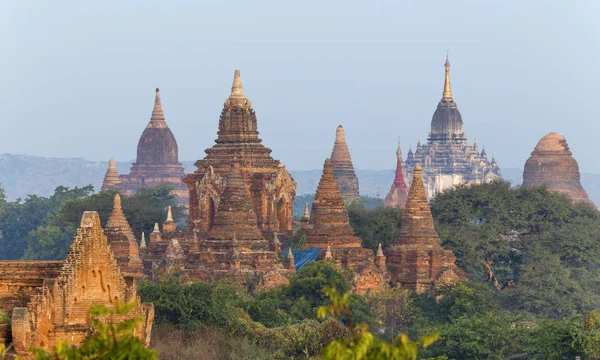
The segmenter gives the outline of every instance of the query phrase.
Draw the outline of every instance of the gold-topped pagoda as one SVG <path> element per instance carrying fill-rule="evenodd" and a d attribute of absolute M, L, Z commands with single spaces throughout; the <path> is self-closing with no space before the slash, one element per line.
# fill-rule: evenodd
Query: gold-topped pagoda
<path fill-rule="evenodd" d="M 431 120 L 431 128 L 426 144 L 422 145 L 419 140 L 415 152 L 409 150 L 405 164 L 407 168 L 412 168 L 417 164 L 421 164 L 423 171 L 423 178 L 426 194 L 429 199 L 449 188 L 462 184 L 478 184 L 492 181 L 501 178 L 500 171 L 497 161 L 493 158 L 490 162 L 484 150 L 479 152 L 476 143 L 468 146 L 466 135 L 463 129 L 463 120 L 452 94 L 450 80 L 450 63 L 446 56 L 445 69 L 445 77 L 442 97 Z"/>

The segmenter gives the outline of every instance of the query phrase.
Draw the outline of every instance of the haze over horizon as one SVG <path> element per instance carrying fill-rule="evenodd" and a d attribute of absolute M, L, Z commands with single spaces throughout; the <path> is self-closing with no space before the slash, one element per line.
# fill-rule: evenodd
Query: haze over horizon
<path fill-rule="evenodd" d="M 3 45 L 0 67 L 0 105 L 3 109 L 5 129 L 0 152 L 51 157 L 76 157 L 105 161 L 112 156 L 121 161 L 134 159 L 138 140 L 151 115 L 155 87 L 160 87 L 165 117 L 178 142 L 180 161 L 200 159 L 215 140 L 219 115 L 230 88 L 234 70 L 240 68 L 245 94 L 253 102 L 262 141 L 290 170 L 319 169 L 332 150 L 336 126 L 342 123 L 356 169 L 389 169 L 395 166 L 396 138 L 400 136 L 404 153 L 420 139 L 425 143 L 433 113 L 442 93 L 446 49 L 450 50 L 452 92 L 462 114 L 469 143 L 477 142 L 498 159 L 501 168 L 521 168 L 539 139 L 552 130 L 564 134 L 583 173 L 600 173 L 600 163 L 596 161 L 597 101 L 600 78 L 600 26 L 594 16 L 600 12 L 600 2 L 487 1 L 485 5 L 473 0 L 451 5 L 443 1 L 394 3 L 345 1 L 284 3 L 279 1 L 167 2 L 134 0 L 126 2 L 111 1 L 104 3 L 68 1 L 45 3 L 22 1 L 5 4 L 0 16 L 0 41 Z"/>

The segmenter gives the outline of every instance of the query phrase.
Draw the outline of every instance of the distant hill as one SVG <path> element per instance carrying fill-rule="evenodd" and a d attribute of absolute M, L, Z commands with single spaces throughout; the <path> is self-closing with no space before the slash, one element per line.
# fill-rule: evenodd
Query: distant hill
<path fill-rule="evenodd" d="M 23 155 L 1 154 L 0 159 L 0 183 L 4 186 L 8 199 L 24 198 L 29 194 L 47 196 L 51 194 L 57 186 L 62 185 L 72 187 L 92 184 L 98 192 L 108 165 L 108 161 L 90 161 L 80 158 L 46 158 Z M 356 170 L 359 181 L 361 195 L 376 196 L 378 186 L 384 198 L 394 178 L 394 170 L 361 170 Z M 322 170 L 289 170 L 298 185 L 297 194 L 310 194 L 314 193 L 319 182 Z M 583 173 L 581 182 L 591 198 L 596 204 L 600 204 L 600 174 Z M 502 170 L 503 177 L 517 185 L 522 182 L 522 168 L 507 168 Z M 120 174 L 128 173 L 132 162 L 117 162 L 117 168 Z M 186 174 L 195 171 L 194 161 L 182 161 Z"/>

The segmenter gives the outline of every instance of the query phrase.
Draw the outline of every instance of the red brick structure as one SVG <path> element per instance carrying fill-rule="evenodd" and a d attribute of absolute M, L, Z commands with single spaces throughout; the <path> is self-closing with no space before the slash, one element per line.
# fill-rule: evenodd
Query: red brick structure
<path fill-rule="evenodd" d="M 397 164 L 395 173 L 395 177 L 390 189 L 384 200 L 384 206 L 389 207 L 404 208 L 408 197 L 408 190 L 405 179 L 403 171 L 403 163 L 402 154 L 399 141 L 398 142 L 398 146 L 396 154 L 397 156 Z"/>
<path fill-rule="evenodd" d="M 434 228 L 433 220 L 423 185 L 421 165 L 417 164 L 413 171 L 413 179 L 404 212 L 399 237 L 392 247 L 386 250 L 387 262 L 391 277 L 394 285 L 422 292 L 439 285 L 456 283 L 464 276 L 462 272 L 455 264 L 455 257 L 453 251 L 443 249 L 439 237 Z"/>
<path fill-rule="evenodd" d="M 120 195 L 115 194 L 113 210 L 109 218 L 104 230 L 107 240 L 120 267 L 123 274 L 130 277 L 139 278 L 143 277 L 143 264 L 140 258 L 139 251 L 139 247 L 131 228 L 122 210 Z"/>
<path fill-rule="evenodd" d="M 595 206 L 589 198 L 587 193 L 581 184 L 579 167 L 577 161 L 573 158 L 566 140 L 564 136 L 552 131 L 539 141 L 531 155 L 525 164 L 523 175 L 523 186 L 528 188 L 541 186 L 545 186 L 551 191 L 563 194 L 576 203 L 583 203 Z"/>
<path fill-rule="evenodd" d="M 2 266 L 4 262 L 0 262 L 0 281 L 5 281 L 7 274 L 3 274 L 4 269 L 15 273 L 15 266 L 22 268 L 29 279 L 22 282 L 34 285 L 33 277 L 49 276 L 41 280 L 37 280 L 37 290 L 26 299 L 26 303 L 14 308 L 12 314 L 12 343 L 17 354 L 25 359 L 30 356 L 29 351 L 32 347 L 50 350 L 61 340 L 73 345 L 80 345 L 91 333 L 88 311 L 93 304 L 101 304 L 111 308 L 118 302 L 136 302 L 133 310 L 125 318 L 141 317 L 144 319 L 133 333 L 149 345 L 154 313 L 153 304 L 142 304 L 137 296 L 135 278 L 122 273 L 100 225 L 100 220 L 97 212 L 85 212 L 75 238 L 65 261 L 61 263 L 60 269 L 57 274 L 57 264 L 53 262 L 39 262 L 35 265 L 25 262 L 17 266 L 15 262 L 6 267 Z M 124 318 L 113 318 L 108 321 L 120 321 Z"/>
<path fill-rule="evenodd" d="M 157 186 L 162 184 L 166 184 L 173 188 L 173 192 L 177 197 L 177 203 L 184 206 L 188 204 L 188 194 L 187 187 L 183 181 L 185 174 L 182 164 L 178 162 L 178 148 L 176 140 L 166 122 L 162 107 L 159 88 L 156 88 L 155 102 L 150 121 L 138 141 L 136 162 L 132 164 L 129 175 L 119 175 L 120 185 L 115 184 L 114 177 L 117 168 L 111 169 L 110 164 L 102 187 L 103 191 L 116 190 L 126 197 L 137 193 L 140 188 Z"/>
<path fill-rule="evenodd" d="M 362 293 L 378 289 L 389 281 L 389 276 L 383 262 L 375 256 L 371 250 L 361 247 L 362 240 L 356 236 L 349 222 L 348 214 L 345 208 L 343 199 L 334 177 L 331 159 L 325 159 L 323 174 L 316 192 L 310 216 L 310 227 L 306 231 L 306 246 L 310 248 L 322 248 L 317 259 L 333 261 L 340 270 L 348 268 L 352 270 L 350 281 L 355 292 Z"/>
<path fill-rule="evenodd" d="M 104 192 L 112 190 L 121 191 L 121 183 L 119 175 L 116 167 L 116 163 L 115 159 L 111 157 L 109 161 L 109 166 L 105 175 L 101 189 L 101 192 Z"/>
<path fill-rule="evenodd" d="M 259 229 L 271 238 L 272 232 L 277 231 L 283 234 L 292 230 L 293 201 L 295 196 L 296 184 L 284 166 L 270 156 L 271 150 L 263 145 L 258 137 L 257 119 L 251 103 L 243 91 L 239 70 L 236 70 L 230 95 L 225 102 L 219 120 L 218 136 L 213 147 L 205 150 L 206 154 L 205 158 L 196 162 L 197 170 L 185 178 L 189 191 L 189 211 L 188 226 L 190 230 L 207 233 L 212 229 L 215 219 L 215 213 L 226 185 L 226 179 L 234 159 L 239 161 L 246 188 L 251 193 L 250 202 L 257 219 Z"/>
<path fill-rule="evenodd" d="M 270 244 L 264 237 L 257 225 L 257 219 L 250 202 L 250 197 L 243 178 L 240 163 L 235 161 L 226 180 L 226 185 L 220 199 L 218 208 L 214 218 L 213 225 L 206 239 L 200 243 L 200 263 L 207 280 L 218 280 L 224 278 L 236 278 L 243 282 L 249 277 L 259 281 L 260 285 L 268 288 L 287 283 L 290 270 L 283 267 L 283 259 L 279 259 L 279 253 L 274 251 L 277 244 Z"/>
<path fill-rule="evenodd" d="M 347 201 L 359 198 L 359 183 L 352 162 L 347 144 L 345 138 L 345 132 L 343 126 L 339 125 L 336 130 L 336 136 L 334 146 L 331 155 L 331 160 L 335 179 L 343 198 Z"/>

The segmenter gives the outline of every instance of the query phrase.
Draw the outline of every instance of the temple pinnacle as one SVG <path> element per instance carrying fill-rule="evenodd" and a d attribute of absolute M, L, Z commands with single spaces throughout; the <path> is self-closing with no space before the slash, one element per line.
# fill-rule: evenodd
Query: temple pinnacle
<path fill-rule="evenodd" d="M 231 90 L 231 93 L 230 98 L 245 98 L 244 94 L 239 70 L 235 70 L 234 78 Z"/>
<path fill-rule="evenodd" d="M 141 239 L 139 247 L 141 249 L 143 249 L 147 247 L 145 237 L 145 235 L 143 231 L 142 234 Z"/>
<path fill-rule="evenodd" d="M 402 158 L 402 155 L 400 143 L 400 137 L 398 137 L 398 145 L 396 155 L 397 153 L 397 157 Z"/>
<path fill-rule="evenodd" d="M 383 252 L 381 243 L 379 243 L 377 251 L 376 256 L 381 257 L 379 256 L 384 256 L 384 253 Z"/>
<path fill-rule="evenodd" d="M 345 142 L 345 133 L 344 129 L 342 125 L 339 125 L 336 130 L 336 137 L 335 141 L 338 142 Z"/>
<path fill-rule="evenodd" d="M 166 222 L 172 222 L 174 221 L 172 215 L 172 211 L 171 206 L 168 206 L 168 208 Z"/>
<path fill-rule="evenodd" d="M 305 206 L 304 212 L 302 218 L 306 218 L 306 219 L 310 218 L 309 207 L 308 208 L 308 204 L 306 201 Z"/>
<path fill-rule="evenodd" d="M 160 92 L 159 88 L 156 88 L 154 108 L 153 109 L 150 123 L 146 126 L 149 128 L 165 128 L 167 127 L 164 114 L 162 107 L 161 101 Z"/>
<path fill-rule="evenodd" d="M 441 100 L 443 102 L 452 102 L 454 101 L 452 96 L 450 80 L 450 64 L 448 59 L 448 55 L 447 54 L 445 65 L 445 80 L 444 85 L 443 96 Z"/>
<path fill-rule="evenodd" d="M 153 233 L 158 233 L 160 232 L 158 223 L 155 223 L 153 231 Z"/>
<path fill-rule="evenodd" d="M 121 210 L 121 202 L 120 195 L 117 193 L 114 198 L 114 203 L 113 210 Z"/>
<path fill-rule="evenodd" d="M 114 157 L 111 157 L 109 161 L 109 168 L 112 169 L 116 169 L 116 159 L 115 161 Z"/>

